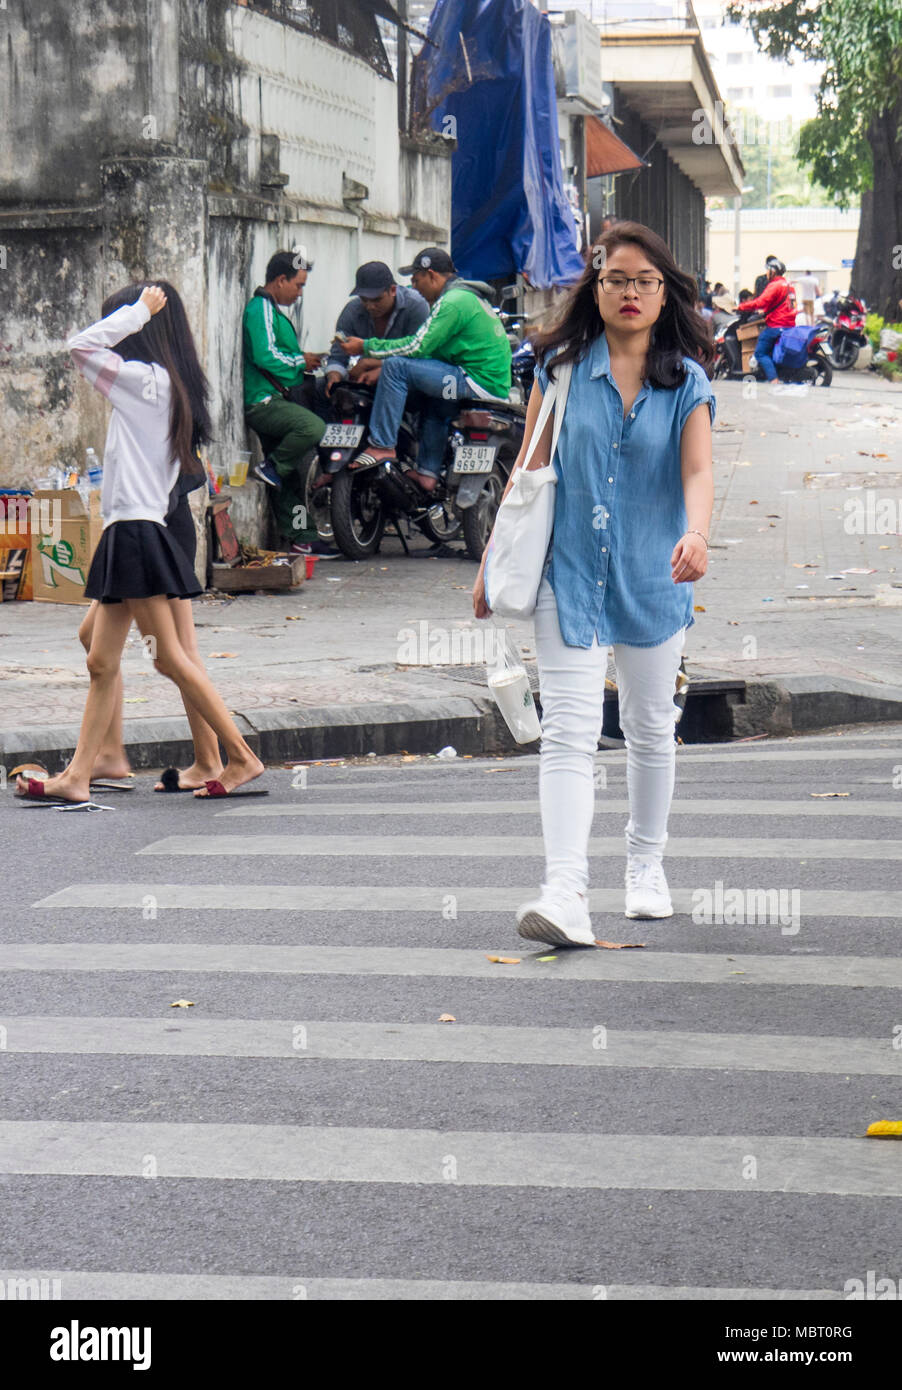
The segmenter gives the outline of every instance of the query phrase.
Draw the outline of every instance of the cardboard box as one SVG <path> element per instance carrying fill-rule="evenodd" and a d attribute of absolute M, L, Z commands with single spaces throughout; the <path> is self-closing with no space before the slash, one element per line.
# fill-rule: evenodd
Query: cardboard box
<path fill-rule="evenodd" d="M 10 579 L 0 584 L 4 601 L 13 598 L 29 600 L 33 597 L 30 557 L 30 531 L 31 499 L 29 494 L 0 494 L 0 573 L 8 573 L 12 570 L 18 571 L 18 581 L 14 587 Z M 16 552 L 25 551 L 24 564 Z"/>
<path fill-rule="evenodd" d="M 87 510 L 79 493 L 72 488 L 59 491 L 36 491 L 33 497 L 38 506 L 33 509 L 30 541 L 34 600 L 47 602 L 87 604 L 84 589 L 91 561 L 102 531 L 99 489 L 91 489 Z"/>

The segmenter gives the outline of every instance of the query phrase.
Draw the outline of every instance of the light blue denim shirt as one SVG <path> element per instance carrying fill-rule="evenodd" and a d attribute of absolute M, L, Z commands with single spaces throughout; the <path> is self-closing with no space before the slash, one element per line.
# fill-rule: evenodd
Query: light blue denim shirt
<path fill-rule="evenodd" d="M 670 390 L 643 385 L 625 419 L 621 395 L 611 373 L 608 344 L 603 333 L 574 367 L 554 462 L 557 476 L 553 537 L 545 572 L 556 597 L 561 634 L 566 645 L 589 648 L 596 636 L 600 645 L 657 646 L 693 622 L 693 584 L 673 584 L 670 554 L 687 527 L 681 472 L 680 446 L 683 427 L 693 409 L 707 400 L 713 422 L 716 404 L 710 383 L 700 365 L 684 356 L 685 382 Z M 535 378 L 544 393 L 549 380 L 545 368 L 538 368 Z"/>

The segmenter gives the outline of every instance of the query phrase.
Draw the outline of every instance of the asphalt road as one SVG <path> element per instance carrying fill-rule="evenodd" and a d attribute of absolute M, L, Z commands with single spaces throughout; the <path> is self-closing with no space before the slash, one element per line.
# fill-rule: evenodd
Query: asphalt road
<path fill-rule="evenodd" d="M 625 756 L 603 752 L 592 863 L 597 936 L 644 950 L 534 950 L 516 936 L 512 909 L 535 890 L 541 871 L 535 759 L 380 764 L 266 774 L 269 797 L 216 806 L 152 794 L 146 776 L 131 794 L 97 794 L 107 812 L 67 814 L 2 798 L 3 870 L 0 946 L 0 1278 L 59 1278 L 62 1298 L 315 1298 L 539 1299 L 768 1297 L 841 1299 L 848 1279 L 902 1275 L 897 1260 L 902 1198 L 899 1146 L 862 1137 L 872 1120 L 902 1119 L 899 797 L 900 729 L 887 727 L 808 739 L 680 749 L 667 869 L 679 911 L 669 922 L 628 922 L 622 915 Z M 728 890 L 784 891 L 784 917 L 748 898 L 756 922 L 693 921 L 692 907 L 719 882 Z"/>

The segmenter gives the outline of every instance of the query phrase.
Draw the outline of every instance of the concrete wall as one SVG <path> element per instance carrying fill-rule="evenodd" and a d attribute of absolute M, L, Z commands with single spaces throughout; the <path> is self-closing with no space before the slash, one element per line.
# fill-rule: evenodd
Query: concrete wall
<path fill-rule="evenodd" d="M 842 259 L 854 259 L 857 242 L 857 217 L 849 226 L 832 228 L 814 225 L 790 225 L 795 220 L 803 221 L 805 209 L 776 210 L 778 219 L 782 210 L 784 217 L 783 225 L 762 228 L 748 225 L 748 219 L 754 215 L 751 211 L 743 218 L 740 241 L 740 288 L 753 289 L 755 278 L 762 272 L 767 255 L 776 254 L 787 264 L 807 255 L 837 267 L 834 271 L 816 274 L 821 286 L 831 293 L 835 289 L 843 293 L 849 290 L 851 267 L 842 267 Z M 732 290 L 734 274 L 734 232 L 732 215 L 715 214 L 710 229 L 710 258 L 708 276 L 712 284 L 719 280 Z"/>
<path fill-rule="evenodd" d="M 274 250 L 303 244 L 315 263 L 302 304 L 293 314 L 304 348 L 325 348 L 360 261 L 380 258 L 397 268 L 423 243 L 449 243 L 451 143 L 399 137 L 396 86 L 353 54 L 230 0 L 146 0 L 139 6 L 118 6 L 110 0 L 51 0 L 39 8 L 21 0 L 7 0 L 1 11 L 7 101 L 0 119 L 0 485 L 28 484 L 55 463 L 81 466 L 87 445 L 102 449 L 108 409 L 73 371 L 63 344 L 73 330 L 98 317 L 104 295 L 132 280 L 155 276 L 171 279 L 185 300 L 213 395 L 214 460 L 246 446 L 241 397 L 241 313 Z M 348 201 L 355 185 L 366 185 L 365 200 Z"/>

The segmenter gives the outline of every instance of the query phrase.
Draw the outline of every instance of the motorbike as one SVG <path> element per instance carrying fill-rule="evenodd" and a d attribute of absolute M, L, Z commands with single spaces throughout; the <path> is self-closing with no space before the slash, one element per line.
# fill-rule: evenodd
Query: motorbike
<path fill-rule="evenodd" d="M 862 301 L 850 296 L 840 297 L 837 306 L 837 313 L 832 325 L 831 340 L 834 367 L 839 370 L 849 370 L 855 365 L 862 347 L 866 346 L 868 341 L 865 331 L 866 308 Z"/>
<path fill-rule="evenodd" d="M 329 423 L 318 447 L 318 478 L 310 471 L 305 500 L 321 537 L 333 539 L 348 559 L 363 560 L 378 552 L 386 527 L 391 525 L 409 554 L 401 522 L 415 526 L 435 544 L 447 544 L 462 537 L 472 559 L 481 559 L 505 487 L 522 442 L 526 407 L 513 400 L 465 398 L 449 426 L 441 479 L 434 490 L 426 493 L 404 470 L 416 468 L 418 453 L 418 416 L 415 396 L 410 400 L 399 431 L 394 460 L 359 469 L 349 468 L 363 448 L 374 399 L 374 388 L 349 381 L 335 386 L 332 395 L 333 421 Z"/>
<path fill-rule="evenodd" d="M 792 352 L 781 362 L 776 355 L 780 344 L 787 348 L 792 342 L 786 335 L 800 333 L 800 329 L 786 328 L 774 348 L 774 362 L 778 379 L 783 382 L 829 387 L 832 382 L 832 351 L 829 325 L 821 324 L 806 330 L 808 336 L 803 362 L 798 362 Z M 750 322 L 738 314 L 730 318 L 715 335 L 715 358 L 713 374 L 715 380 L 745 380 L 750 377 L 761 382 L 767 378 L 753 354 L 747 368 L 743 368 L 741 344 L 737 336 L 737 329 Z M 751 320 L 752 325 L 763 326 L 763 320 Z"/>

